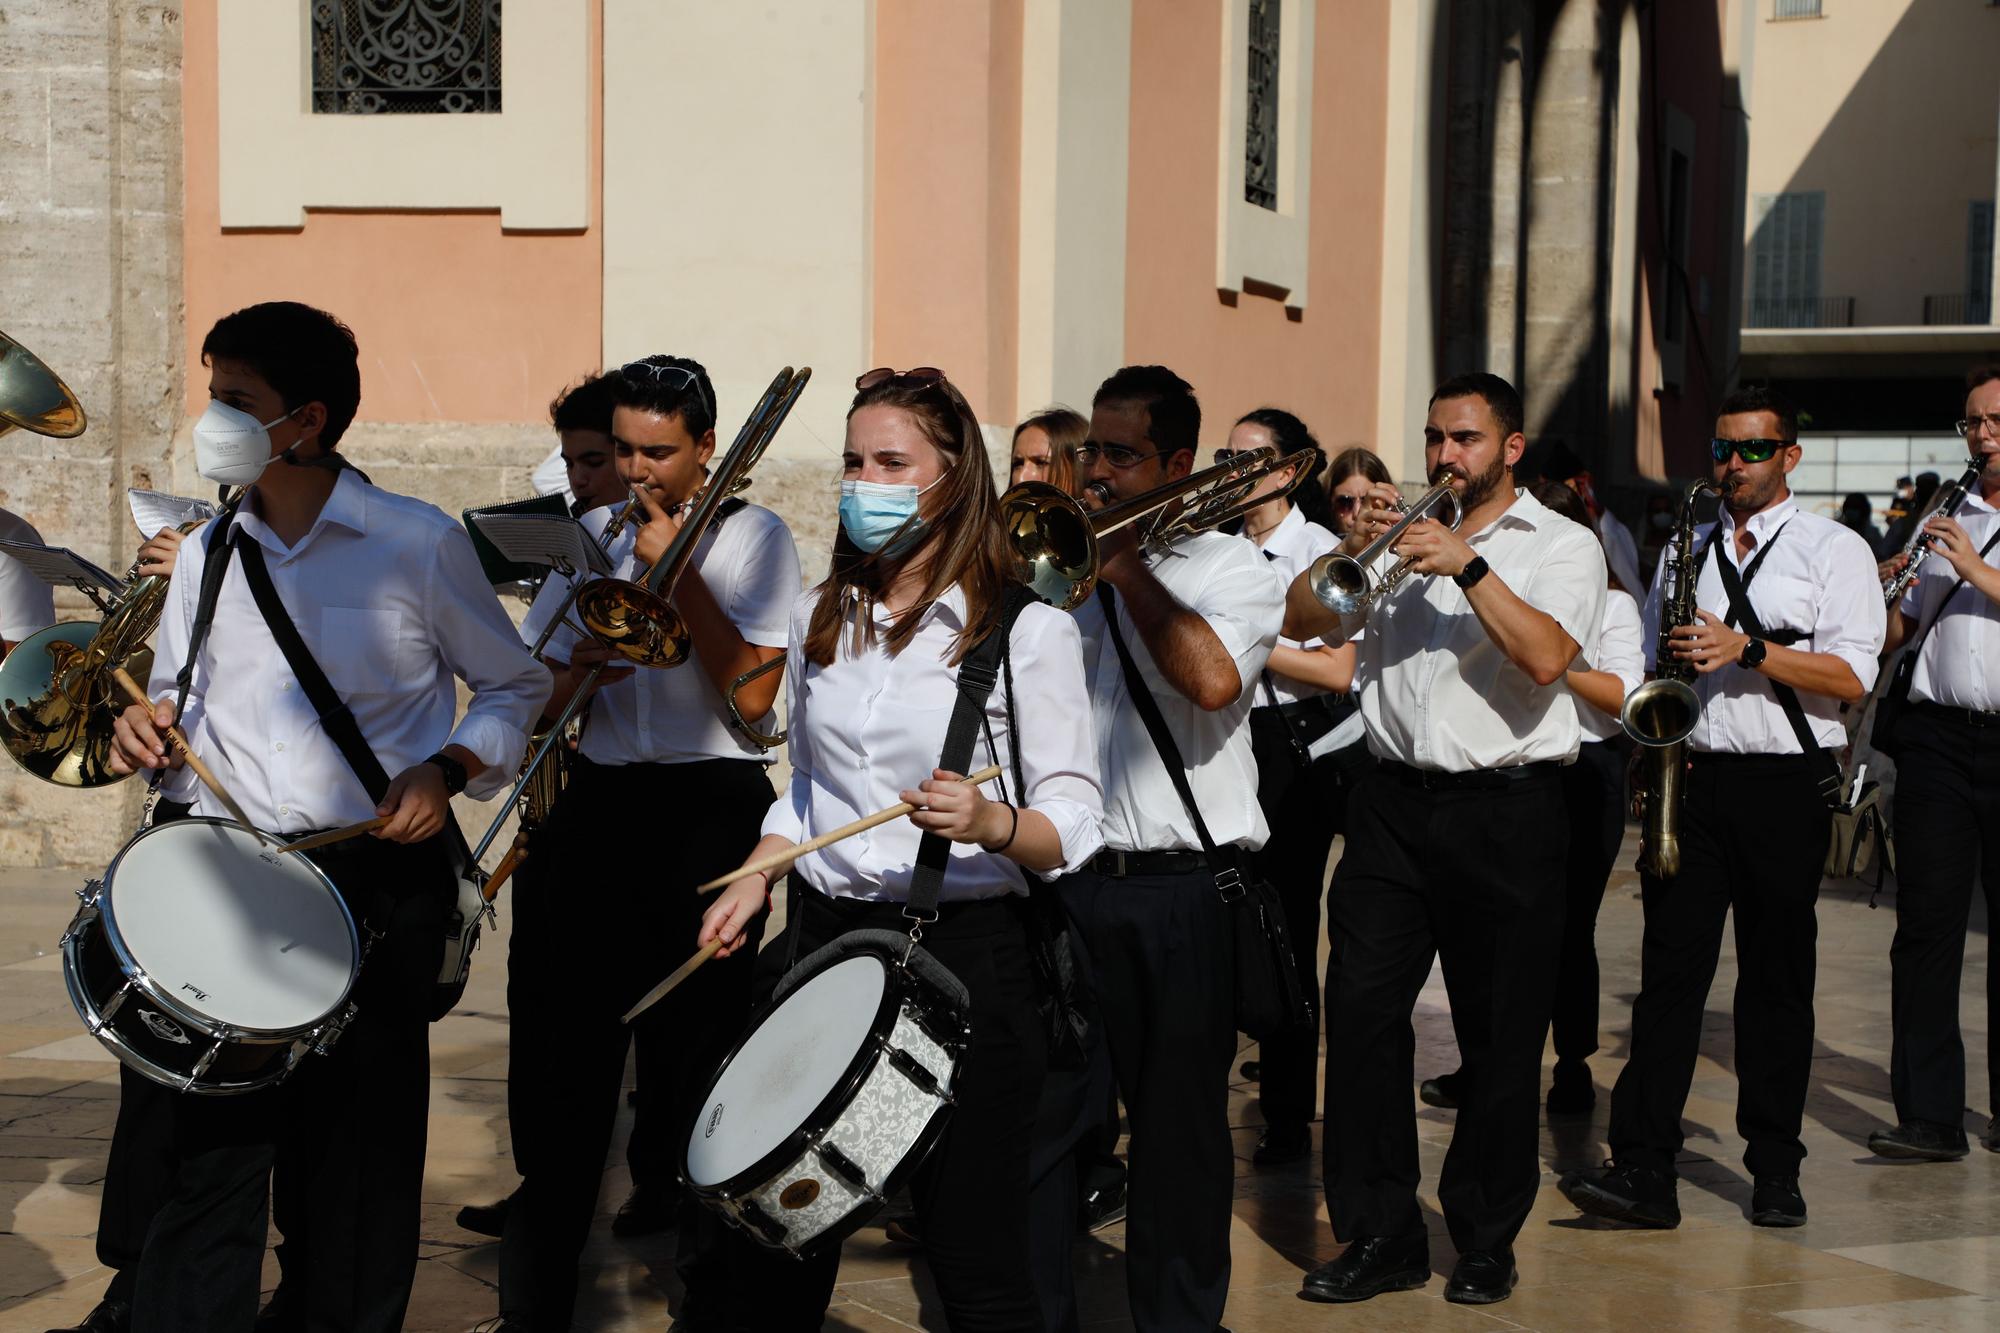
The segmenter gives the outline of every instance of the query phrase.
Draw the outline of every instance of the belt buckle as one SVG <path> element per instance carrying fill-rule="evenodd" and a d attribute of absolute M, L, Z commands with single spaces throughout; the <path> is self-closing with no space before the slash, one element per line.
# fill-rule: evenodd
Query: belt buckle
<path fill-rule="evenodd" d="M 1101 872 L 1111 877 L 1127 877 L 1127 853 L 1120 849 L 1107 849 L 1100 850 L 1099 859 L 1104 867 Z"/>

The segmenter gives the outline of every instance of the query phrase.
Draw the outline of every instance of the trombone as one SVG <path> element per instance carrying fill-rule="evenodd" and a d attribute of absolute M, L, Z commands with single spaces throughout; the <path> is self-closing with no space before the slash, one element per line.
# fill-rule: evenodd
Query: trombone
<path fill-rule="evenodd" d="M 737 697 L 743 687 L 775 670 L 782 670 L 786 661 L 785 653 L 780 654 L 741 674 L 732 681 L 725 692 L 725 700 L 732 724 L 743 737 L 758 748 L 767 751 L 784 744 L 788 732 L 782 728 L 772 732 L 760 731 L 752 722 L 745 718 L 740 710 Z"/>
<path fill-rule="evenodd" d="M 1400 519 L 1366 546 L 1358 556 L 1349 556 L 1337 550 L 1320 557 L 1307 569 L 1308 585 L 1316 599 L 1329 611 L 1345 616 L 1365 615 L 1398 588 L 1415 566 L 1412 558 L 1395 559 L 1384 568 L 1378 567 L 1415 523 L 1433 519 L 1456 531 L 1462 522 L 1462 503 L 1448 480 L 1434 486 L 1412 504 L 1399 504 Z"/>
<path fill-rule="evenodd" d="M 695 549 L 717 517 L 723 503 L 748 485 L 750 470 L 765 451 L 810 378 L 811 370 L 785 367 L 777 374 L 746 420 L 731 448 L 701 488 L 686 519 L 660 560 L 639 580 L 604 578 L 576 582 L 531 651 L 538 656 L 574 607 L 586 633 L 636 665 L 665 668 L 681 665 L 690 653 L 691 639 L 680 616 L 669 603 L 674 588 L 691 563 Z M 554 722 L 543 732 L 497 814 L 470 856 L 471 865 L 478 865 L 542 764 L 557 745 L 607 663 L 599 663 L 586 674 Z M 483 890 L 489 903 L 525 854 L 525 838 L 520 835 Z M 621 528 L 639 506 L 636 495 L 612 521 Z"/>

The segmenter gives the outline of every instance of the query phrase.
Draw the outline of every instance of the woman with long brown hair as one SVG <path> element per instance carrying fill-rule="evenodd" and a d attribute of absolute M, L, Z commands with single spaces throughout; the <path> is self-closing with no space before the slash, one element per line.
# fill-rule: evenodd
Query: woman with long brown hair
<path fill-rule="evenodd" d="M 1029 873 L 1049 878 L 1080 865 L 1098 848 L 1101 798 L 1079 633 L 1071 617 L 1034 601 L 1020 606 L 985 449 L 973 411 L 940 371 L 927 369 L 863 374 L 848 419 L 838 536 L 828 577 L 795 604 L 787 676 L 792 785 L 767 816 L 757 856 L 788 848 L 872 810 L 906 801 L 921 807 L 910 816 L 800 858 L 793 866 L 786 931 L 758 956 L 765 990 L 795 961 L 854 929 L 909 930 L 906 916 L 921 835 L 935 832 L 951 843 L 935 920 L 923 927 L 922 944 L 970 993 L 972 1044 L 953 1092 L 957 1106 L 943 1136 L 912 1179 L 918 1227 L 950 1327 L 956 1330 L 1040 1329 L 1028 1263 L 1028 1154 L 1046 1055 L 1024 913 Z M 837 1249 L 798 1262 L 759 1250 L 732 1233 L 731 1298 L 742 1307 L 737 1327 L 818 1329 L 837 1275 Z M 965 654 L 996 629 L 1007 634 L 1002 683 L 988 699 L 972 763 L 1003 766 L 997 800 L 937 766 Z M 698 942 L 734 951 L 769 898 L 769 877 L 757 873 L 735 881 L 706 915 Z"/>
<path fill-rule="evenodd" d="M 1011 448 L 1010 485 L 1030 480 L 1045 482 L 1067 493 L 1072 490 L 1075 471 L 1075 450 L 1088 437 L 1089 423 L 1082 415 L 1064 406 L 1052 405 L 1022 420 L 1015 428 Z"/>

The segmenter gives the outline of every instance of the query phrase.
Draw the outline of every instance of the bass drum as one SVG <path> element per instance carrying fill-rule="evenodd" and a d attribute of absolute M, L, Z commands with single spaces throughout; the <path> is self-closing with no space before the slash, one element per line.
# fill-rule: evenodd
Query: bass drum
<path fill-rule="evenodd" d="M 350 995 L 364 955 L 354 918 L 332 882 L 315 864 L 231 822 L 196 817 L 150 827 L 127 844 L 103 876 L 80 891 L 81 906 L 61 940 L 63 969 L 70 998 L 89 1031 L 133 1071 L 178 1091 L 222 1095 L 248 1092 L 280 1082 L 307 1053 L 327 1051 L 353 1015 Z"/>
<path fill-rule="evenodd" d="M 903 935 L 882 930 L 848 933 L 796 966 L 715 1076 L 686 1143 L 682 1178 L 697 1198 L 767 1247 L 794 1254 L 835 1244 L 864 1224 L 917 1166 L 945 1127 L 969 1034 L 967 996 L 957 979 Z"/>

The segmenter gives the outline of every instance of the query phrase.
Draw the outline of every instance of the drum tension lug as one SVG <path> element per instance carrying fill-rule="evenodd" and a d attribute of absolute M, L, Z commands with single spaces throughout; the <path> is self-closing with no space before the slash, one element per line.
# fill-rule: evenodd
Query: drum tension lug
<path fill-rule="evenodd" d="M 922 1091 L 948 1104 L 955 1105 L 955 1100 L 951 1093 L 941 1086 L 935 1075 L 914 1056 L 899 1047 L 885 1045 L 884 1054 L 890 1065 Z"/>
<path fill-rule="evenodd" d="M 93 1035 L 102 1030 L 127 999 L 134 988 L 135 981 L 129 977 L 126 981 L 104 1004 L 89 1025 Z"/>
<path fill-rule="evenodd" d="M 80 901 L 87 904 L 95 902 L 102 889 L 102 881 L 97 879 L 90 879 L 76 891 L 76 895 Z"/>
<path fill-rule="evenodd" d="M 866 1196 L 879 1204 L 883 1200 L 868 1183 L 865 1172 L 835 1144 L 816 1137 L 812 1142 L 814 1153 L 829 1171 L 843 1180 L 851 1189 Z"/>

